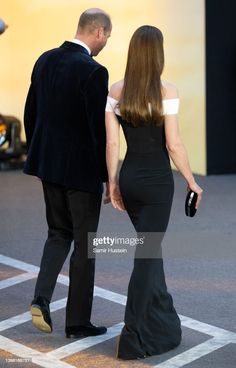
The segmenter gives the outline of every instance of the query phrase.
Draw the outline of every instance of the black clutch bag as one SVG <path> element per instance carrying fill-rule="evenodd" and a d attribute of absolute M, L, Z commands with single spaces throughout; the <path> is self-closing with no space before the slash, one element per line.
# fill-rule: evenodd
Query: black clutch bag
<path fill-rule="evenodd" d="M 189 191 L 187 194 L 185 202 L 185 212 L 186 216 L 193 217 L 196 213 L 197 209 L 195 207 L 198 196 L 197 193 L 193 192 L 194 191 Z"/>

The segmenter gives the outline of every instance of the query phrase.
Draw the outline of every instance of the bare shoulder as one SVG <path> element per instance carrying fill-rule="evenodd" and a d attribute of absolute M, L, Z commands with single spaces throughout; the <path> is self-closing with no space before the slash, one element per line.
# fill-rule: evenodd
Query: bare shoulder
<path fill-rule="evenodd" d="M 115 83 L 110 87 L 109 96 L 110 96 L 118 101 L 120 100 L 120 98 L 122 90 L 124 84 L 124 80 L 123 79 Z"/>
<path fill-rule="evenodd" d="M 176 86 L 173 84 L 169 82 L 165 81 L 162 80 L 163 94 L 163 99 L 170 99 L 179 98 L 178 90 Z"/>

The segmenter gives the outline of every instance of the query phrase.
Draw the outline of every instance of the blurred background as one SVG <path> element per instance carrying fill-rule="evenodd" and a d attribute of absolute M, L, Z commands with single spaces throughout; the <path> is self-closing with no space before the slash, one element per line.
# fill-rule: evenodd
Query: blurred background
<path fill-rule="evenodd" d="M 199 174 L 206 174 L 205 118 L 204 33 L 204 0 L 150 0 L 144 1 L 138 0 L 120 1 L 62 0 L 1 0 L 1 12 L 0 17 L 10 26 L 0 38 L 0 113 L 17 117 L 22 121 L 25 100 L 30 81 L 31 71 L 36 60 L 42 52 L 60 45 L 66 40 L 70 40 L 74 37 L 79 17 L 82 11 L 90 7 L 100 7 L 109 13 L 112 19 L 113 26 L 112 35 L 105 48 L 96 59 L 108 68 L 110 76 L 109 85 L 122 78 L 123 78 L 129 41 L 135 29 L 144 24 L 149 24 L 159 27 L 164 33 L 166 62 L 163 78 L 177 85 L 181 97 L 180 124 L 183 138 L 188 150 L 193 170 Z M 122 137 L 121 159 L 124 155 L 125 151 L 125 144 Z M 26 138 L 22 130 L 22 140 Z"/>
<path fill-rule="evenodd" d="M 235 0 L 227 0 L 227 6 L 222 7 L 221 3 L 214 0 L 132 0 L 126 1 L 86 0 L 1 0 L 1 12 L 0 17 L 9 26 L 0 37 L 0 113 L 4 115 L 14 115 L 22 122 L 24 105 L 33 66 L 36 60 L 42 52 L 58 46 L 74 37 L 79 17 L 82 11 L 90 7 L 100 7 L 111 15 L 113 26 L 112 35 L 106 47 L 96 59 L 109 69 L 110 78 L 109 84 L 123 78 L 129 41 L 136 28 L 145 24 L 150 24 L 158 27 L 163 31 L 166 62 L 163 78 L 177 85 L 181 101 L 179 118 L 181 133 L 189 155 L 191 166 L 195 174 L 236 174 L 236 106 L 235 101 L 236 89 L 235 78 L 236 52 L 236 34 L 234 28 Z M 121 160 L 125 152 L 125 144 L 122 136 Z M 26 139 L 22 128 L 20 135 L 23 141 Z"/>

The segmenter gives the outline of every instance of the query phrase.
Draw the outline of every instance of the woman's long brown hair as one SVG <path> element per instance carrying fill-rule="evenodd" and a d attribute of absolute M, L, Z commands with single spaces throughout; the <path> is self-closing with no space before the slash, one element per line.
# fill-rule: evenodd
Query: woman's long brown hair
<path fill-rule="evenodd" d="M 147 124 L 153 121 L 156 125 L 160 125 L 163 121 L 162 102 L 162 94 L 161 79 L 160 79 L 164 66 L 163 34 L 157 27 L 146 25 L 137 29 L 133 35 L 130 42 L 127 62 L 124 80 L 124 84 L 120 101 L 120 109 L 122 118 L 136 126 Z"/>

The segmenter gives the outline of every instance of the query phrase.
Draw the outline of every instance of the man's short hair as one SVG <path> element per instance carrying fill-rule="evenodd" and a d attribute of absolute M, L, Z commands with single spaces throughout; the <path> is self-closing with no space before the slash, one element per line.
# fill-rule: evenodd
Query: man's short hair
<path fill-rule="evenodd" d="M 111 20 L 109 15 L 103 12 L 90 12 L 86 11 L 81 14 L 78 25 L 78 30 L 85 30 L 89 32 L 90 33 L 94 31 L 94 30 L 98 28 L 103 27 L 105 32 L 108 32 L 111 28 Z"/>

